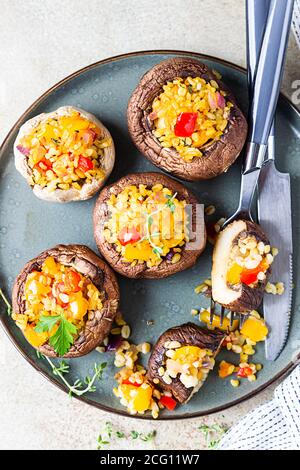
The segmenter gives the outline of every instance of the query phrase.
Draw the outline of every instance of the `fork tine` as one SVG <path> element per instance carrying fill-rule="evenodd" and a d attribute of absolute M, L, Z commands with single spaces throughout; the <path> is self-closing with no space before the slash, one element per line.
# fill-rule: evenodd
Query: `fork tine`
<path fill-rule="evenodd" d="M 235 312 L 230 311 L 229 319 L 230 323 L 230 327 L 234 326 L 233 325 L 234 318 L 235 314 Z"/>
<path fill-rule="evenodd" d="M 247 315 L 243 314 L 239 314 L 240 320 L 240 327 L 242 327 L 246 319 Z"/>
<path fill-rule="evenodd" d="M 209 324 L 212 325 L 213 321 L 213 319 L 215 311 L 215 303 L 213 299 L 214 298 L 211 298 L 210 313 Z"/>
<path fill-rule="evenodd" d="M 220 326 L 224 325 L 223 324 L 225 313 L 225 309 L 222 305 L 221 309 L 220 318 Z"/>

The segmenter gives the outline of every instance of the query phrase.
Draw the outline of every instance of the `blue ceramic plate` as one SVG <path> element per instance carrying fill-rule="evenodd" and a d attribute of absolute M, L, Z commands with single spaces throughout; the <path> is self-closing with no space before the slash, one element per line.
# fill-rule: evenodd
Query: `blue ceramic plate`
<path fill-rule="evenodd" d="M 246 100 L 247 92 L 245 71 L 227 62 L 214 58 L 197 54 L 172 51 L 157 51 L 128 54 L 98 62 L 79 71 L 57 84 L 34 103 L 17 122 L 6 139 L 1 149 L 0 162 L 1 173 L 0 194 L 1 221 L 0 226 L 0 255 L 1 287 L 9 295 L 15 277 L 26 261 L 45 249 L 60 243 L 82 243 L 97 251 L 92 232 L 92 212 L 95 200 L 65 204 L 58 204 L 43 202 L 35 197 L 25 181 L 15 169 L 13 159 L 13 143 L 20 125 L 28 119 L 42 112 L 48 112 L 64 105 L 75 105 L 93 113 L 101 119 L 111 132 L 116 145 L 116 163 L 110 182 L 128 173 L 157 170 L 136 149 L 128 136 L 126 120 L 126 108 L 129 97 L 142 75 L 153 66 L 164 59 L 178 55 L 198 58 L 221 73 L 225 82 L 230 86 L 245 111 L 247 106 Z M 131 340 L 135 342 L 148 341 L 153 343 L 165 329 L 191 320 L 190 309 L 203 306 L 205 301 L 194 293 L 194 287 L 210 275 L 211 249 L 209 245 L 194 268 L 162 280 L 133 280 L 119 277 L 121 292 L 121 305 L 124 316 L 133 329 Z M 293 314 L 288 342 L 279 358 L 274 362 L 265 362 L 263 344 L 259 346 L 255 361 L 263 363 L 264 367 L 255 383 L 245 381 L 235 390 L 228 381 L 218 379 L 216 370 L 211 373 L 202 389 L 187 405 L 177 408 L 173 413 L 161 412 L 161 419 L 180 418 L 198 416 L 221 410 L 254 395 L 292 367 L 295 353 L 299 345 L 299 289 L 296 284 L 299 271 L 297 243 L 295 246 L 295 268 L 296 272 Z M 299 202 L 300 198 L 300 148 L 299 143 L 300 115 L 288 100 L 281 97 L 277 115 L 276 138 L 279 169 L 291 173 L 293 196 L 293 219 L 295 240 L 299 240 L 300 230 Z M 97 391 L 81 397 L 83 401 L 105 410 L 123 414 L 128 414 L 113 394 L 115 368 L 113 364 L 113 355 L 108 353 L 101 355 L 95 351 L 88 355 L 71 361 L 70 380 L 85 376 L 92 371 L 95 362 L 108 361 L 103 380 L 97 383 Z M 227 173 L 212 180 L 188 184 L 204 204 L 214 204 L 219 212 L 214 217 L 228 215 L 236 208 L 239 192 L 240 166 L 237 162 Z M 34 349 L 27 343 L 22 334 L 2 308 L 1 321 L 5 330 L 22 355 L 39 371 L 55 385 L 66 391 L 59 378 L 53 375 L 47 362 L 37 357 Z M 154 325 L 147 325 L 147 320 L 154 320 Z"/>

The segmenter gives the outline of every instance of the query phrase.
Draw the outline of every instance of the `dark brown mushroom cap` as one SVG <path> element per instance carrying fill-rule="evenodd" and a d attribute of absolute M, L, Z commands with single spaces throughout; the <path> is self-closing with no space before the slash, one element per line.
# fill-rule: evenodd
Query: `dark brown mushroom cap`
<path fill-rule="evenodd" d="M 152 68 L 143 76 L 133 93 L 129 101 L 127 113 L 128 127 L 131 138 L 137 147 L 153 164 L 174 175 L 189 181 L 194 181 L 213 178 L 226 171 L 233 163 L 241 152 L 247 136 L 247 122 L 234 97 L 230 91 L 213 73 L 206 65 L 194 59 L 178 57 L 165 60 Z M 220 89 L 227 92 L 226 98 L 233 103 L 228 124 L 220 140 L 213 142 L 208 146 L 202 149 L 203 156 L 194 158 L 191 162 L 185 162 L 174 148 L 163 148 L 158 140 L 152 133 L 152 124 L 148 117 L 151 111 L 153 101 L 161 92 L 164 84 L 177 78 L 184 78 L 189 76 L 194 77 L 200 77 L 208 81 L 214 79 L 219 85 Z"/>
<path fill-rule="evenodd" d="M 98 310 L 89 315 L 89 317 L 84 327 L 68 352 L 62 357 L 71 358 L 82 356 L 88 353 L 100 344 L 110 331 L 119 305 L 119 289 L 117 280 L 115 275 L 111 268 L 92 251 L 87 247 L 83 245 L 58 245 L 41 253 L 35 258 L 27 262 L 16 279 L 13 287 L 12 296 L 13 313 L 23 314 L 25 310 L 25 302 L 23 298 L 25 284 L 28 274 L 34 270 L 40 270 L 43 263 L 47 257 L 51 256 L 58 262 L 66 266 L 71 266 L 90 280 L 105 296 L 102 310 Z M 43 354 L 50 357 L 58 357 L 53 348 L 47 342 L 37 349 Z"/>
<path fill-rule="evenodd" d="M 149 359 L 147 376 L 152 383 L 154 379 L 159 379 L 159 386 L 166 391 L 171 391 L 174 397 L 179 403 L 185 403 L 193 392 L 193 388 L 186 388 L 178 378 L 172 379 L 172 383 L 169 385 L 164 382 L 158 373 L 158 369 L 162 366 L 165 358 L 166 349 L 164 344 L 169 341 L 177 341 L 183 345 L 188 345 L 197 346 L 203 349 L 208 349 L 212 351 L 214 358 L 217 354 L 226 335 L 226 334 L 220 331 L 204 329 L 190 322 L 185 324 L 171 328 L 164 332 L 152 348 L 152 352 Z"/>
<path fill-rule="evenodd" d="M 267 283 L 271 273 L 271 267 L 269 267 L 265 274 L 266 274 L 266 278 L 262 281 L 259 282 L 258 286 L 252 288 L 245 284 L 241 284 L 241 287 L 238 287 L 240 294 L 237 300 L 231 303 L 227 304 L 221 304 L 226 308 L 234 312 L 242 313 L 248 314 L 250 311 L 255 310 L 259 307 L 262 301 L 264 293 L 265 287 Z M 246 230 L 239 233 L 238 237 L 232 241 L 234 242 L 241 236 L 245 235 L 250 236 L 254 236 L 258 241 L 258 242 L 262 241 L 266 245 L 270 245 L 270 241 L 259 225 L 253 222 L 245 220 Z"/>
<path fill-rule="evenodd" d="M 94 222 L 94 237 L 99 250 L 104 257 L 115 270 L 127 277 L 134 278 L 162 278 L 184 270 L 194 265 L 197 259 L 205 248 L 206 240 L 206 231 L 204 221 L 203 209 L 196 198 L 191 191 L 186 188 L 180 183 L 163 174 L 152 172 L 144 173 L 129 174 L 110 186 L 106 186 L 100 193 L 95 205 L 93 218 Z M 197 234 L 197 246 L 193 249 L 189 250 L 184 247 L 181 254 L 181 258 L 177 263 L 173 264 L 165 258 L 159 265 L 148 268 L 145 263 L 132 266 L 122 260 L 122 255 L 116 251 L 113 245 L 107 242 L 103 234 L 103 228 L 105 220 L 110 216 L 106 202 L 112 193 L 116 195 L 123 191 L 127 186 L 143 184 L 149 187 L 159 183 L 176 193 L 179 200 L 186 200 L 187 203 L 192 205 L 192 219 L 191 224 L 192 232 Z"/>

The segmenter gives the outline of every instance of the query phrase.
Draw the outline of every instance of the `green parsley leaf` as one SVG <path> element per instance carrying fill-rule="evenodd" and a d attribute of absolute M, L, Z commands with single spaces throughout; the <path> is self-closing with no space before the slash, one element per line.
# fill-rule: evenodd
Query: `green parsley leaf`
<path fill-rule="evenodd" d="M 124 432 L 116 431 L 116 437 L 120 439 L 121 439 L 125 438 L 125 434 Z"/>
<path fill-rule="evenodd" d="M 140 433 L 136 431 L 132 430 L 130 434 L 132 438 L 133 439 L 137 439 L 139 437 Z"/>
<path fill-rule="evenodd" d="M 51 331 L 57 323 L 61 318 L 61 316 L 60 315 L 56 316 L 45 315 L 41 315 L 39 321 L 34 329 L 35 331 L 39 333 L 49 331 Z"/>
<path fill-rule="evenodd" d="M 52 346 L 59 356 L 63 356 L 67 352 L 69 351 L 70 347 L 74 342 L 74 336 L 77 332 L 77 328 L 62 315 L 60 317 L 60 324 L 55 334 L 50 337 L 49 342 L 51 346 Z"/>

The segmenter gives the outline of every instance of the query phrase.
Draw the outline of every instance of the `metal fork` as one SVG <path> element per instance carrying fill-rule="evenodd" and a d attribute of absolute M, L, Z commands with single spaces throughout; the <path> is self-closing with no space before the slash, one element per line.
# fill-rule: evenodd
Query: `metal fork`
<path fill-rule="evenodd" d="M 238 207 L 234 214 L 226 220 L 221 229 L 225 228 L 231 222 L 242 219 L 253 221 L 251 210 L 253 198 L 261 168 L 265 159 L 267 148 L 267 144 L 275 113 L 282 79 L 284 61 L 291 21 L 294 0 L 273 0 L 270 6 L 264 34 L 256 48 L 261 46 L 259 58 L 255 72 L 255 79 L 251 87 L 250 97 L 249 126 L 248 140 L 241 177 L 240 197 Z M 248 315 L 229 312 L 230 326 L 232 326 L 236 315 L 242 325 Z M 249 51 L 249 41 L 254 40 L 253 25 L 249 23 L 247 14 L 247 42 Z M 216 303 L 211 296 L 210 323 L 212 323 L 215 312 Z M 225 317 L 225 308 L 221 305 L 220 316 L 220 325 L 222 325 Z M 249 77 L 254 75 L 250 67 L 250 56 L 248 51 Z"/>

